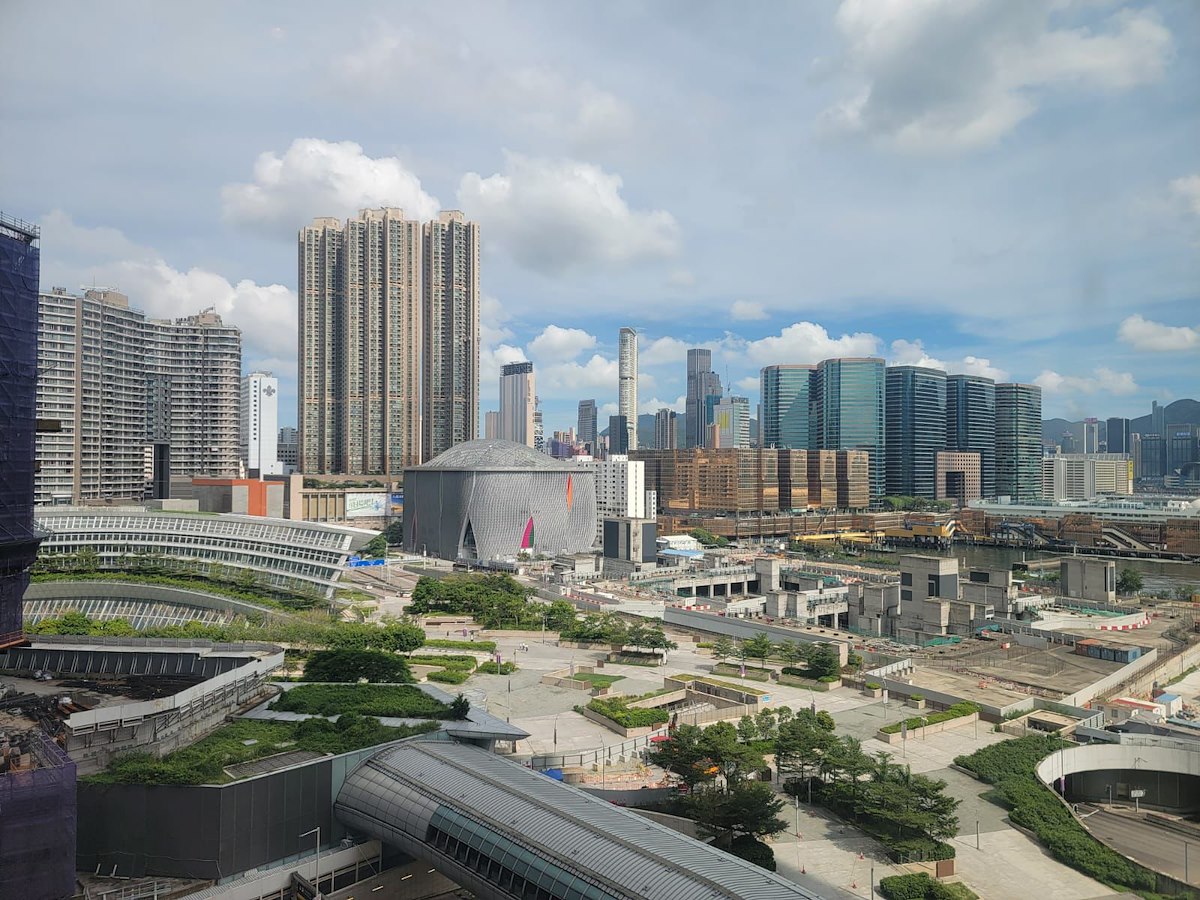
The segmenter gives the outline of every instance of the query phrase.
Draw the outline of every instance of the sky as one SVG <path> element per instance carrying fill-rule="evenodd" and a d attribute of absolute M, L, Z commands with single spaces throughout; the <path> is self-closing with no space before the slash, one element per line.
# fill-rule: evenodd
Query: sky
<path fill-rule="evenodd" d="M 187 316 L 209 306 L 243 329 L 245 370 L 269 369 L 281 378 L 280 424 L 295 423 L 297 230 L 314 216 L 347 216 L 364 207 L 398 206 L 417 218 L 459 208 L 482 225 L 481 411 L 496 407 L 500 364 L 532 359 L 547 432 L 574 426 L 578 399 L 595 398 L 603 416 L 616 412 L 618 328 L 640 332 L 639 411 L 684 407 L 686 348 L 708 346 L 727 390 L 757 401 L 760 366 L 863 354 L 1042 385 L 1045 417 L 1142 416 L 1154 401 L 1200 396 L 1200 7 L 1189 0 L 1149 3 L 1091 0 L 843 0 L 839 2 L 547 2 L 163 4 L 0 0 L 0 56 L 7 64 L 0 104 L 0 211 L 42 225 L 42 287 L 114 286 L 153 317 Z"/>

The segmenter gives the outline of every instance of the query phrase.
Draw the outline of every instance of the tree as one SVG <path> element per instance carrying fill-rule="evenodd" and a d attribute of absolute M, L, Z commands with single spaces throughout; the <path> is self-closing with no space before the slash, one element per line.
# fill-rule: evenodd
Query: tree
<path fill-rule="evenodd" d="M 737 732 L 739 740 L 744 743 L 753 742 L 759 738 L 759 729 L 755 717 L 745 713 L 740 719 L 737 726 Z"/>
<path fill-rule="evenodd" d="M 100 560 L 97 552 L 92 546 L 82 546 L 74 555 L 74 570 L 83 573 L 94 573 L 99 567 Z"/>
<path fill-rule="evenodd" d="M 361 552 L 361 555 L 373 558 L 386 558 L 388 547 L 388 540 L 385 534 L 382 533 L 377 535 L 368 542 Z"/>
<path fill-rule="evenodd" d="M 412 652 L 425 644 L 425 634 L 424 629 L 412 624 L 399 622 L 390 622 L 379 629 L 381 637 L 380 648 L 386 651 L 404 653 Z"/>
<path fill-rule="evenodd" d="M 775 649 L 776 655 L 784 661 L 787 666 L 794 666 L 806 656 L 805 652 L 796 641 L 789 639 L 779 643 Z"/>
<path fill-rule="evenodd" d="M 1143 587 L 1143 578 L 1140 572 L 1132 568 L 1123 568 L 1119 574 L 1116 583 L 1116 591 L 1121 594 L 1135 594 L 1141 591 Z"/>
<path fill-rule="evenodd" d="M 700 744 L 714 764 L 728 787 L 747 778 L 752 772 L 760 770 L 764 767 L 763 756 L 752 748 L 740 742 L 737 730 L 730 722 L 718 722 L 704 729 Z"/>
<path fill-rule="evenodd" d="M 733 784 L 723 791 L 710 786 L 690 796 L 685 805 L 689 816 L 694 819 L 702 832 L 715 839 L 714 844 L 728 849 L 737 834 L 757 836 L 776 834 L 786 829 L 786 822 L 778 815 L 785 803 L 767 783 L 756 781 L 742 781 Z"/>
<path fill-rule="evenodd" d="M 714 641 L 713 649 L 713 654 L 722 664 L 726 659 L 734 654 L 735 649 L 733 641 L 729 637 L 723 636 Z"/>
<path fill-rule="evenodd" d="M 403 522 L 399 519 L 393 519 L 387 526 L 382 533 L 389 545 L 402 545 L 403 541 Z"/>
<path fill-rule="evenodd" d="M 840 659 L 837 651 L 827 644 L 818 644 L 810 653 L 808 660 L 808 669 L 813 676 L 817 678 L 837 675 L 840 670 Z"/>
<path fill-rule="evenodd" d="M 703 729 L 690 725 L 680 725 L 668 739 L 653 746 L 648 755 L 650 762 L 679 777 L 692 792 L 699 784 L 713 780 L 718 771 L 702 741 Z"/>
<path fill-rule="evenodd" d="M 450 713 L 452 718 L 458 720 L 463 720 L 467 718 L 470 708 L 470 701 L 460 692 L 450 704 Z"/>
<path fill-rule="evenodd" d="M 258 572 L 251 568 L 240 568 L 237 572 L 235 582 L 238 588 L 245 591 L 250 591 L 257 587 L 259 580 L 259 576 Z"/>
<path fill-rule="evenodd" d="M 760 633 L 751 638 L 746 639 L 741 642 L 743 653 L 751 658 L 758 658 L 761 663 L 765 665 L 765 660 L 770 654 L 775 647 L 769 636 L 764 633 Z"/>
<path fill-rule="evenodd" d="M 728 541 L 726 538 L 719 536 L 704 528 L 698 527 L 688 532 L 689 535 L 695 539 L 702 545 L 706 547 L 727 547 Z"/>
<path fill-rule="evenodd" d="M 546 628 L 560 632 L 569 628 L 576 621 L 576 610 L 573 604 L 565 600 L 554 600 L 544 612 Z"/>

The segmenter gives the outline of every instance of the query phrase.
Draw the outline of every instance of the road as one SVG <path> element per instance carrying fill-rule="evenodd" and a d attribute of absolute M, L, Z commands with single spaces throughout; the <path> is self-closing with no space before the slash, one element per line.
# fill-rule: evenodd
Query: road
<path fill-rule="evenodd" d="M 1171 830 L 1144 822 L 1131 816 L 1113 813 L 1102 809 L 1082 820 L 1085 825 L 1096 837 L 1116 850 L 1143 865 L 1194 885 L 1200 885 L 1200 841 L 1192 840 Z M 1185 851 L 1188 855 L 1185 874 Z"/>

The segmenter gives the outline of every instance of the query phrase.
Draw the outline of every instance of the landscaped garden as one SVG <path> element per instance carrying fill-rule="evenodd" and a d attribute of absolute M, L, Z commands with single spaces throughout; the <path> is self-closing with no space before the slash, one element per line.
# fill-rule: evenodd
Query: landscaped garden
<path fill-rule="evenodd" d="M 599 673 L 581 673 L 571 676 L 572 680 L 588 683 L 593 687 L 599 688 L 608 687 L 617 682 L 624 679 L 625 676 Z"/>
<path fill-rule="evenodd" d="M 627 729 L 646 727 L 652 727 L 666 723 L 669 719 L 669 712 L 664 708 L 659 707 L 645 708 L 631 708 L 629 704 L 645 697 L 625 697 L 603 698 L 598 697 L 591 700 L 586 707 L 577 707 L 577 712 L 585 708 L 606 718 Z M 656 692 L 652 692 L 649 696 L 653 696 Z"/>
<path fill-rule="evenodd" d="M 348 713 L 395 718 L 417 718 L 437 720 L 455 718 L 450 706 L 435 699 L 414 686 L 389 684 L 302 684 L 281 693 L 270 705 L 273 710 L 325 716 L 335 716 Z"/>

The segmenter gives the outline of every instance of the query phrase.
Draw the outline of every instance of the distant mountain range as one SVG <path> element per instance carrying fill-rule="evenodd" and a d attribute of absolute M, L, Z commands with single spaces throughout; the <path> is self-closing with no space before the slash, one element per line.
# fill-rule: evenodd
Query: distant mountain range
<path fill-rule="evenodd" d="M 1192 399 L 1179 399 L 1165 406 L 1166 425 L 1183 424 L 1200 425 L 1200 402 Z M 1042 420 L 1042 435 L 1044 440 L 1054 443 L 1060 442 L 1064 433 L 1071 433 L 1078 445 L 1082 448 L 1084 423 L 1080 421 L 1074 422 L 1060 418 Z M 1131 432 L 1151 433 L 1151 414 L 1131 419 Z M 1101 440 L 1106 439 L 1104 425 L 1105 419 L 1101 417 Z"/>

